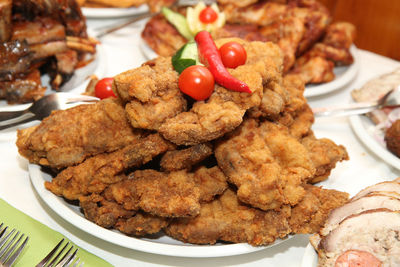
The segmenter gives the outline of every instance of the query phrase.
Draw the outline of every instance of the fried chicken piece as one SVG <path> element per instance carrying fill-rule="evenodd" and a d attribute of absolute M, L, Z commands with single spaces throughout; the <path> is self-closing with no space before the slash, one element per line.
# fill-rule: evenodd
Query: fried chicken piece
<path fill-rule="evenodd" d="M 195 173 L 190 173 L 184 170 L 167 173 L 159 172 L 150 169 L 134 171 L 127 179 L 111 185 L 105 190 L 104 195 L 107 200 L 114 201 L 122 206 L 127 210 L 136 210 L 140 209 L 151 214 L 163 217 L 187 217 L 198 215 L 200 208 L 200 202 L 211 201 L 215 195 L 221 194 L 227 187 L 226 178 L 218 167 L 209 168 L 201 167 Z"/>
<path fill-rule="evenodd" d="M 313 134 L 309 134 L 308 136 L 304 137 L 301 141 L 308 151 L 309 151 L 312 162 L 316 169 L 315 176 L 306 182 L 312 183 L 316 183 L 327 179 L 330 174 L 332 169 L 336 166 L 336 163 L 345 160 L 349 159 L 346 149 L 341 145 L 337 145 L 332 141 L 326 138 L 317 139 Z"/>
<path fill-rule="evenodd" d="M 297 48 L 296 56 L 299 56 L 303 54 L 316 42 L 322 37 L 331 21 L 331 17 L 328 10 L 321 4 L 317 1 L 312 1 L 315 7 L 308 6 L 300 7 L 292 9 L 292 15 L 298 18 L 303 20 L 305 27 L 305 31 L 301 39 Z"/>
<path fill-rule="evenodd" d="M 276 120 L 284 110 L 289 97 L 288 93 L 285 89 L 282 84 L 282 79 L 275 81 L 271 81 L 268 85 L 264 87 L 263 97 L 260 105 L 252 108 L 248 112 L 249 115 L 254 118 L 258 118 L 263 117 L 272 120 Z"/>
<path fill-rule="evenodd" d="M 241 124 L 243 116 L 247 110 L 260 105 L 264 90 L 264 86 L 268 86 L 270 81 L 278 80 L 281 75 L 282 58 L 278 47 L 271 43 L 253 42 L 249 43 L 240 39 L 221 39 L 216 41 L 217 47 L 229 41 L 235 41 L 241 43 L 247 51 L 247 63 L 234 69 L 229 69 L 231 74 L 248 85 L 252 92 L 251 94 L 231 91 L 224 88 L 218 85 L 215 86 L 215 90 L 207 101 L 197 101 L 190 111 L 181 113 L 174 117 L 169 119 L 159 127 L 159 132 L 167 139 L 178 145 L 193 145 L 209 141 L 217 138 L 231 131 Z"/>
<path fill-rule="evenodd" d="M 161 159 L 160 165 L 163 171 L 175 171 L 185 169 L 189 169 L 193 166 L 210 156 L 213 152 L 211 144 L 203 143 L 205 144 L 200 144 L 192 146 L 191 147 L 179 150 L 169 151 L 166 152 Z"/>
<path fill-rule="evenodd" d="M 186 101 L 183 96 L 178 87 L 178 73 L 173 69 L 170 58 L 160 57 L 156 59 L 145 63 L 140 67 L 120 74 L 114 77 L 114 86 L 119 95 L 126 103 L 125 109 L 128 117 L 133 127 L 153 130 L 157 130 L 164 121 L 186 110 Z"/>
<path fill-rule="evenodd" d="M 106 200 L 103 196 L 96 194 L 91 194 L 93 195 L 80 197 L 80 205 L 87 219 L 102 227 L 109 228 L 115 228 L 128 235 L 143 236 L 149 234 L 153 234 L 158 232 L 167 225 L 169 219 L 151 215 L 138 211 L 127 210 L 121 205 L 113 201 Z"/>
<path fill-rule="evenodd" d="M 259 30 L 260 26 L 253 24 L 225 24 L 222 28 L 218 28 L 211 32 L 213 39 L 215 40 L 223 38 L 234 38 L 234 37 L 246 40 L 247 41 L 264 41 L 262 42 L 273 41 L 269 39 L 268 38 L 268 37 L 261 34 Z"/>
<path fill-rule="evenodd" d="M 294 65 L 296 58 L 295 53 L 296 55 L 297 48 L 304 34 L 305 30 L 304 24 L 302 20 L 298 18 L 294 17 L 286 17 L 276 21 L 267 26 L 261 27 L 260 32 L 262 35 L 267 37 L 267 39 L 272 41 L 278 45 L 281 49 L 284 56 L 283 67 L 283 72 L 285 73 Z"/>
<path fill-rule="evenodd" d="M 346 22 L 336 22 L 331 24 L 327 27 L 325 36 L 324 37 L 322 42 L 327 45 L 332 47 L 345 49 L 349 49 L 351 45 L 352 45 L 355 38 L 356 32 L 355 27 L 353 24 Z"/>
<path fill-rule="evenodd" d="M 299 111 L 303 110 L 307 102 L 306 98 L 304 96 L 305 85 L 303 81 L 297 76 L 286 75 L 283 79 L 283 85 L 285 89 L 286 89 L 289 95 L 288 100 L 285 107 L 285 112 L 289 113 L 290 114 L 295 114 Z"/>
<path fill-rule="evenodd" d="M 301 63 L 296 63 L 293 69 L 289 73 L 289 75 L 295 75 L 299 77 L 303 80 L 305 84 L 313 83 L 317 84 L 319 83 L 323 83 L 331 81 L 336 77 L 333 71 L 334 63 L 322 57 L 316 56 L 318 57 L 312 57 L 308 60 Z M 298 61 L 302 61 L 302 59 L 298 59 Z"/>
<path fill-rule="evenodd" d="M 195 170 L 193 178 L 196 184 L 200 191 L 200 202 L 202 203 L 206 202 L 210 202 L 214 197 L 223 193 L 228 187 L 227 178 L 218 166 L 215 166 L 211 168 L 207 168 L 203 166 Z"/>
<path fill-rule="evenodd" d="M 286 16 L 287 13 L 290 7 L 286 5 L 281 4 L 268 1 L 261 1 L 263 2 L 258 2 L 251 5 L 240 8 L 233 5 L 227 5 L 222 9 L 226 16 L 227 23 L 234 24 L 254 24 L 262 26 L 268 25 Z"/>
<path fill-rule="evenodd" d="M 354 59 L 349 50 L 344 48 L 338 48 L 322 43 L 316 43 L 309 51 L 301 57 L 297 59 L 296 66 L 303 65 L 307 62 L 316 57 L 320 57 L 333 62 L 337 65 L 349 65 L 353 63 Z"/>
<path fill-rule="evenodd" d="M 141 131 L 133 130 L 128 121 L 125 115 L 125 111 L 118 100 L 110 99 L 106 99 L 93 104 L 88 104 L 82 105 L 66 110 L 55 111 L 48 117 L 43 120 L 40 125 L 33 128 L 18 130 L 17 146 L 20 154 L 25 157 L 32 163 L 58 168 L 65 167 L 80 163 L 88 157 L 106 152 L 112 152 L 130 144 L 137 142 L 141 136 Z"/>
<path fill-rule="evenodd" d="M 230 242 L 246 242 L 254 246 L 265 245 L 272 243 L 278 238 L 284 238 L 291 231 L 288 223 L 288 219 L 290 215 L 290 208 L 284 205 L 280 211 L 263 211 L 241 204 L 233 191 L 229 188 L 221 197 L 209 203 L 203 204 L 199 215 L 194 218 L 182 218 L 174 219 L 164 230 L 168 235 L 184 242 L 199 244 L 214 244 L 219 240 Z"/>
<path fill-rule="evenodd" d="M 120 205 L 115 202 L 105 200 L 101 195 L 94 194 L 87 196 L 83 196 L 79 198 L 81 207 L 87 219 L 95 223 L 100 226 L 107 228 L 112 228 L 117 222 L 119 218 L 128 218 L 132 217 L 135 213 L 135 211 L 130 211 L 125 209 Z"/>
<path fill-rule="evenodd" d="M 288 126 L 290 134 L 294 137 L 299 140 L 305 136 L 311 133 L 311 127 L 314 121 L 314 115 L 311 109 L 308 104 L 306 104 L 301 111 L 298 112 L 296 116 L 293 120 Z"/>
<path fill-rule="evenodd" d="M 174 26 L 169 23 L 162 14 L 160 14 L 150 19 L 146 24 L 141 36 L 145 41 L 150 48 L 155 51 L 158 55 L 167 57 L 168 56 L 172 56 L 178 49 L 184 45 L 187 41 L 176 29 Z"/>
<path fill-rule="evenodd" d="M 331 210 L 343 205 L 347 202 L 349 196 L 348 193 L 326 189 L 306 184 L 304 186 L 306 193 L 303 199 L 296 206 L 292 208 L 289 222 L 293 233 L 302 234 L 317 232 L 324 224 Z"/>
<path fill-rule="evenodd" d="M 137 212 L 133 217 L 126 219 L 121 217 L 115 225 L 115 228 L 122 232 L 128 235 L 135 236 L 143 236 L 153 234 L 155 234 L 159 232 L 168 225 L 170 219 L 156 216 L 142 212 Z"/>
<path fill-rule="evenodd" d="M 196 187 L 192 176 L 183 170 L 169 173 L 164 173 L 149 169 L 145 170 L 138 170 L 131 174 L 128 179 L 116 184 L 112 185 L 106 189 L 105 194 L 107 199 L 114 197 L 118 203 L 123 204 L 126 209 L 128 206 L 136 209 L 140 208 L 146 212 L 159 216 L 166 217 L 179 217 L 194 216 L 198 214 L 200 209 L 199 199 L 200 193 L 198 187 Z"/>
<path fill-rule="evenodd" d="M 278 210 L 285 204 L 295 205 L 304 197 L 304 190 L 300 184 L 314 176 L 315 170 L 309 154 L 304 146 L 295 138 L 290 135 L 287 127 L 267 121 L 259 123 L 253 119 L 248 119 L 225 140 L 221 142 L 216 146 L 215 155 L 219 166 L 230 181 L 238 187 L 237 195 L 240 200 L 253 206 L 265 210 L 275 209 Z"/>
<path fill-rule="evenodd" d="M 153 134 L 126 146 L 123 148 L 108 154 L 100 154 L 87 159 L 79 165 L 69 167 L 60 172 L 51 182 L 45 182 L 45 187 L 56 195 L 63 196 L 68 199 L 73 200 L 77 199 L 81 196 L 85 196 L 94 193 L 100 193 L 110 184 L 123 180 L 124 175 L 120 175 L 126 170 L 132 167 L 136 167 L 148 162 L 154 157 L 170 149 L 171 144 L 157 134 Z"/>

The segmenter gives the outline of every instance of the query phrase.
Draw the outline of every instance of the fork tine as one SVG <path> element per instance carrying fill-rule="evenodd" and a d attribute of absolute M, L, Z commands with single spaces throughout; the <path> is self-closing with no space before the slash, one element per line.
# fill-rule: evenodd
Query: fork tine
<path fill-rule="evenodd" d="M 2 237 L 5 233 L 8 228 L 7 225 L 2 231 L 1 229 L 0 236 L 0 246 L 1 248 Z M 2 225 L 3 227 L 3 222 L 0 226 L 0 230 Z"/>
<path fill-rule="evenodd" d="M 37 267 L 43 267 L 50 259 L 55 253 L 60 246 L 64 240 L 64 237 L 49 253 L 45 258 L 42 258 L 44 259 L 35 266 Z"/>
<path fill-rule="evenodd" d="M 11 230 L 8 235 L 4 237 L 4 238 L 1 242 L 0 247 L 1 245 L 2 249 L 0 252 L 0 261 L 1 259 L 9 247 L 14 241 L 16 237 L 19 233 L 19 230 L 17 233 L 11 240 L 10 242 L 6 243 L 15 231 L 15 229 Z"/>
<path fill-rule="evenodd" d="M 55 266 L 57 267 L 70 266 L 70 263 L 72 263 L 75 257 L 78 250 L 77 248 L 73 253 L 68 253 L 74 248 L 73 245 L 65 255 L 61 261 Z"/>
<path fill-rule="evenodd" d="M 21 235 L 18 240 L 14 243 L 13 243 L 14 241 L 18 236 L 20 232 L 17 232 L 14 237 L 8 244 L 10 246 L 12 244 L 13 244 L 7 251 L 4 255 L 3 258 L 5 259 L 2 261 L 6 262 L 6 261 L 11 254 L 12 253 L 13 253 L 15 249 L 19 244 L 24 236 L 24 234 Z"/>
<path fill-rule="evenodd" d="M 66 242 L 68 243 L 64 245 L 64 246 L 58 253 L 50 263 L 48 266 L 51 266 L 56 263 L 58 259 L 62 254 L 65 249 L 66 249 L 69 244 L 69 242 Z M 68 249 L 68 251 L 67 254 L 69 251 Z"/>
<path fill-rule="evenodd" d="M 19 247 L 18 249 L 14 251 L 13 255 L 10 256 L 6 262 L 5 261 L 4 267 L 10 267 L 15 261 L 21 253 L 23 249 L 27 243 L 29 239 L 29 236 L 26 236 L 25 240 L 23 242 Z M 22 235 L 15 245 L 14 245 L 12 249 L 13 251 L 17 243 L 19 243 L 22 238 L 25 235 Z"/>

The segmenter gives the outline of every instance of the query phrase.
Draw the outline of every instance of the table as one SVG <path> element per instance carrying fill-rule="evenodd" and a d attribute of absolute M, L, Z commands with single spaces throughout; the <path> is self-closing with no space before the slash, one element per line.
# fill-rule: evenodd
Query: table
<path fill-rule="evenodd" d="M 300 265 L 308 240 L 308 235 L 298 235 L 287 241 L 271 248 L 248 254 L 235 256 L 216 258 L 182 258 L 156 255 L 128 249 L 112 244 L 90 235 L 78 229 L 53 212 L 40 198 L 36 193 L 30 181 L 27 168 L 28 162 L 19 155 L 15 145 L 16 137 L 16 128 L 0 132 L 0 167 L 1 171 L 0 186 L 0 197 L 37 220 L 69 237 L 76 244 L 101 257 L 116 266 L 146 266 L 150 267 L 161 266 L 243 266 L 277 266 L 294 267 Z M 392 168 L 378 158 L 361 143 L 353 133 L 347 118 L 318 118 L 313 126 L 316 136 L 329 138 L 347 148 L 351 160 L 338 164 L 327 181 L 323 183 L 324 187 L 342 190 L 350 186 L 352 190 L 346 190 L 352 195 L 365 186 L 400 176 L 400 171 Z M 129 69 L 139 66 L 145 59 L 138 47 L 143 22 L 125 28 L 102 39 L 102 44 L 106 52 L 107 76 L 112 76 Z M 363 85 L 367 80 L 400 66 L 399 62 L 359 49 L 360 70 L 355 80 L 342 89 L 323 96 L 315 97 L 309 100 L 311 107 L 319 107 L 329 105 L 342 104 L 350 101 L 350 91 Z M 116 22 L 110 19 L 96 20 L 88 20 L 89 29 Z"/>

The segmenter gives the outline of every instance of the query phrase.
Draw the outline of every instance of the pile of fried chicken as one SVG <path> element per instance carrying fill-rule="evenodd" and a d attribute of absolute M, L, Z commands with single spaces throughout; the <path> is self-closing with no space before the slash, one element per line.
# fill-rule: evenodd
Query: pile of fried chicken
<path fill-rule="evenodd" d="M 0 99 L 4 99 L 11 103 L 24 103 L 39 99 L 45 94 L 46 89 L 41 82 L 41 75 L 46 73 L 50 76 L 52 89 L 57 90 L 67 81 L 71 78 L 76 68 L 82 66 L 87 60 L 86 55 L 95 53 L 96 41 L 88 38 L 86 30 L 86 20 L 75 0 L 0 0 Z"/>
<path fill-rule="evenodd" d="M 113 87 L 118 97 L 55 112 L 36 126 L 18 131 L 17 145 L 20 154 L 32 162 L 57 171 L 51 181 L 45 183 L 45 187 L 55 194 L 69 200 L 78 201 L 87 219 L 103 227 L 115 229 L 132 236 L 144 236 L 162 232 L 176 239 L 194 244 L 213 244 L 219 241 L 232 242 L 246 242 L 255 246 L 266 245 L 294 233 L 313 233 L 320 229 L 331 209 L 343 205 L 348 199 L 348 193 L 320 188 L 311 184 L 327 179 L 337 162 L 349 159 L 345 148 L 328 139 L 315 137 L 311 128 L 314 116 L 303 95 L 304 83 L 297 75 L 282 77 L 283 57 L 278 46 L 272 43 L 254 42 L 228 38 L 216 40 L 217 47 L 229 41 L 241 42 L 247 53 L 247 63 L 229 71 L 232 75 L 248 84 L 253 93 L 234 92 L 217 85 L 209 100 L 196 102 L 182 94 L 178 87 L 178 73 L 173 69 L 170 57 L 162 57 L 146 62 L 140 67 L 115 76 Z"/>
<path fill-rule="evenodd" d="M 349 65 L 354 61 L 350 49 L 355 37 L 355 28 L 352 24 L 345 22 L 339 22 L 331 23 L 331 16 L 326 7 L 316 0 L 264 0 L 260 1 L 254 0 L 245 1 L 231 0 L 218 0 L 218 6 L 226 15 L 226 25 L 212 32 L 214 38 L 238 37 L 250 41 L 270 41 L 276 43 L 282 50 L 284 55 L 283 74 L 298 74 L 306 84 L 317 84 L 332 81 L 335 77 L 334 66 Z M 187 41 L 161 14 L 150 19 L 142 33 L 142 37 L 151 48 L 158 54 L 164 56 L 171 56 Z M 179 12 L 185 14 L 187 9 L 180 9 Z"/>

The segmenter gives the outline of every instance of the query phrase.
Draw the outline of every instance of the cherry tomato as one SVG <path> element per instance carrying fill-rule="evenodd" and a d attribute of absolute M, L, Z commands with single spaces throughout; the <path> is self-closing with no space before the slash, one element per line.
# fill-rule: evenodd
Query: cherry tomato
<path fill-rule="evenodd" d="M 95 96 L 101 99 L 104 99 L 110 97 L 116 97 L 116 96 L 112 89 L 113 78 L 104 78 L 100 80 L 99 80 L 95 86 Z"/>
<path fill-rule="evenodd" d="M 225 67 L 231 68 L 235 68 L 246 63 L 247 55 L 246 51 L 242 45 L 236 42 L 228 42 L 221 46 L 219 50 L 221 57 L 223 63 Z"/>
<path fill-rule="evenodd" d="M 210 71 L 206 67 L 198 65 L 194 65 L 185 69 L 180 75 L 178 82 L 179 87 L 181 91 L 196 100 L 204 100 L 208 98 L 212 93 L 214 89 L 214 78 Z"/>
<path fill-rule="evenodd" d="M 218 15 L 215 10 L 210 7 L 206 7 L 200 12 L 199 17 L 200 21 L 206 24 L 212 23 L 216 21 L 218 17 Z"/>

